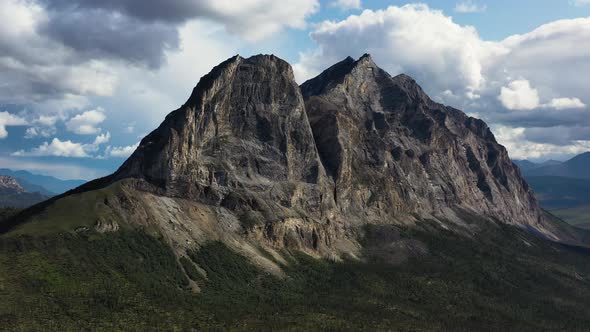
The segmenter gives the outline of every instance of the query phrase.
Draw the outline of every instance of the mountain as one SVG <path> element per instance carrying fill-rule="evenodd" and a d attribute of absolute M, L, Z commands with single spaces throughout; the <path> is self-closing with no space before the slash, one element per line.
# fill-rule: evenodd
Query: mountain
<path fill-rule="evenodd" d="M 4 194 L 9 193 L 20 193 L 25 192 L 25 191 L 15 179 L 7 176 L 0 176 L 0 193 Z"/>
<path fill-rule="evenodd" d="M 527 173 L 529 170 L 558 165 L 562 164 L 563 162 L 555 160 L 549 160 L 542 162 L 538 163 L 529 161 L 530 160 L 513 160 L 514 163 L 520 168 L 523 173 Z"/>
<path fill-rule="evenodd" d="M 539 167 L 540 167 L 540 164 L 535 163 L 528 160 L 513 160 L 513 161 L 520 169 L 523 172 Z"/>
<path fill-rule="evenodd" d="M 555 215 L 571 224 L 578 225 L 582 223 L 590 223 L 590 180 L 590 174 L 589 170 L 590 162 L 590 153 L 584 153 L 564 162 L 560 162 L 551 160 L 537 164 L 526 161 L 515 161 L 525 176 L 527 181 L 534 190 L 543 208 L 548 210 Z"/>
<path fill-rule="evenodd" d="M 217 67 L 199 83 L 184 106 L 169 115 L 161 126 L 144 139 L 137 150 L 112 177 L 109 182 L 131 178 L 158 195 L 177 197 L 227 209 L 238 219 L 254 214 L 257 222 L 249 231 L 257 238 L 269 240 L 273 246 L 293 246 L 332 255 L 353 254 L 339 251 L 329 239 L 342 237 L 341 230 L 351 226 L 372 223 L 401 223 L 431 217 L 443 220 L 461 220 L 460 214 L 472 214 L 536 229 L 541 233 L 550 233 L 534 195 L 511 162 L 504 148 L 497 143 L 486 124 L 455 109 L 434 103 L 412 79 L 404 75 L 392 77 L 375 65 L 367 54 L 357 61 L 347 58 L 301 86 L 301 95 L 288 64 L 272 56 L 263 56 L 246 59 L 235 57 Z M 285 225 L 274 220 L 290 220 Z M 268 201 L 270 191 L 276 200 Z"/>
<path fill-rule="evenodd" d="M 231 242 L 249 246 L 253 238 L 274 249 L 294 248 L 327 257 L 359 256 L 358 241 L 349 232 L 371 223 L 403 224 L 428 219 L 464 224 L 470 215 L 528 228 L 549 238 L 576 244 L 576 239 L 562 233 L 546 221 L 532 192 L 484 122 L 467 116 L 458 110 L 433 102 L 411 77 L 403 75 L 392 77 L 375 65 L 368 54 L 356 61 L 349 57 L 298 88 L 289 64 L 273 56 L 258 56 L 247 59 L 236 56 L 217 66 L 201 80 L 186 103 L 168 116 L 158 128 L 143 139 L 135 152 L 113 175 L 81 187 L 78 191 L 86 193 L 117 185 L 121 193 L 93 207 L 91 212 L 99 216 L 97 229 L 116 229 L 125 223 L 144 224 L 146 218 L 153 221 L 156 227 L 171 231 L 166 235 L 174 245 L 187 250 L 196 242 L 231 235 Z M 170 229 L 170 221 L 191 227 Z M 51 218 L 50 214 L 36 216 L 40 219 Z M 209 233 L 195 238 L 194 232 Z M 239 234 L 245 229 L 248 236 Z"/>
<path fill-rule="evenodd" d="M 81 180 L 62 180 L 54 177 L 35 174 L 26 171 L 20 170 L 0 169 L 0 175 L 5 175 L 10 176 L 18 180 L 28 191 L 33 192 L 37 191 L 45 195 L 51 196 L 56 194 L 60 194 L 79 186 L 87 181 Z"/>
<path fill-rule="evenodd" d="M 590 166 L 590 151 L 576 156 L 562 163 L 551 162 L 539 165 L 533 168 L 523 168 L 522 170 L 525 176 L 556 176 L 574 178 L 590 179 L 590 172 L 588 171 Z"/>
<path fill-rule="evenodd" d="M 528 176 L 527 181 L 533 189 L 542 207 L 568 223 L 577 227 L 590 224 L 590 179 L 579 179 L 556 176 Z"/>
<path fill-rule="evenodd" d="M 28 192 L 21 186 L 17 180 L 11 177 L 0 175 L 0 208 L 10 207 L 17 208 L 22 208 L 31 206 L 47 199 L 48 197 L 38 192 Z"/>
<path fill-rule="evenodd" d="M 42 186 L 35 184 L 31 183 L 28 181 L 22 178 L 18 177 L 14 177 L 14 178 L 23 189 L 27 192 L 28 192 L 32 193 L 37 192 L 45 196 L 51 197 L 56 195 L 55 193 L 48 190 Z"/>
<path fill-rule="evenodd" d="M 454 211 L 459 210 L 511 223 L 543 229 L 539 206 L 532 193 L 510 160 L 504 147 L 499 146 L 485 122 L 467 116 L 461 111 L 433 102 L 413 79 L 405 75 L 391 76 L 375 65 L 370 56 L 366 55 L 357 61 L 348 58 L 301 86 L 320 155 L 329 174 L 335 182 L 336 199 L 343 198 L 340 204 L 344 212 L 377 209 L 379 214 L 388 213 L 390 217 L 413 214 L 438 216 L 442 219 L 456 219 Z"/>
<path fill-rule="evenodd" d="M 552 166 L 557 165 L 564 163 L 562 161 L 554 160 L 550 159 L 550 160 L 545 161 L 537 164 L 542 167 L 548 166 Z"/>
<path fill-rule="evenodd" d="M 535 195 L 484 122 L 431 100 L 414 80 L 405 74 L 393 77 L 378 67 L 369 56 L 345 59 L 298 87 L 290 64 L 272 55 L 260 55 L 248 58 L 231 57 L 202 78 L 185 104 L 168 115 L 160 126 L 143 139 L 136 150 L 114 174 L 90 182 L 0 222 L 0 278 L 3 282 L 0 321 L 10 329 L 38 330 L 50 325 L 57 330 L 103 329 L 206 330 L 378 330 L 393 329 L 417 331 L 527 329 L 575 330 L 590 325 L 590 268 L 587 263 L 590 233 L 572 228 L 541 209 Z"/>
<path fill-rule="evenodd" d="M 581 179 L 564 177 L 548 176 L 528 176 L 527 181 L 533 189 L 543 208 L 551 212 L 552 214 L 577 227 L 583 224 L 590 224 L 590 179 Z"/>

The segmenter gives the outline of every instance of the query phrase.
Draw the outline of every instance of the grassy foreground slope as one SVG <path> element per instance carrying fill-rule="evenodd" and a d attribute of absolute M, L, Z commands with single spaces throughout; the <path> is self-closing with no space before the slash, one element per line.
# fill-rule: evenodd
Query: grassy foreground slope
<path fill-rule="evenodd" d="M 284 267 L 287 277 L 278 278 L 259 270 L 242 257 L 218 242 L 210 242 L 179 261 L 159 236 L 149 235 L 141 229 L 125 229 L 114 233 L 100 234 L 91 231 L 32 236 L 0 236 L 0 326 L 9 330 L 313 330 L 321 329 L 344 330 L 459 331 L 511 330 L 528 331 L 553 330 L 583 330 L 590 325 L 590 257 L 587 252 L 540 240 L 512 227 L 481 223 L 482 231 L 472 238 L 447 231 L 425 221 L 419 229 L 373 226 L 366 230 L 366 262 L 346 261 L 338 263 L 315 259 L 297 252 L 287 253 L 290 263 Z M 416 240 L 427 249 L 400 264 L 388 254 L 396 252 L 387 241 L 392 236 Z M 201 287 L 200 293 L 194 292 L 187 275 Z M 205 274 L 194 265 L 204 268 Z"/>

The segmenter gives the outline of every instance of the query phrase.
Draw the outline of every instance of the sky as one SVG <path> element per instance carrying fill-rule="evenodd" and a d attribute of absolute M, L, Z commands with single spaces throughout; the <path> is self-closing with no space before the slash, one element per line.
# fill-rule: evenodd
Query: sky
<path fill-rule="evenodd" d="M 550 159 L 564 160 L 590 149 L 590 0 L 437 0 L 414 2 L 394 0 L 211 0 L 0 0 L 0 79 L 0 168 L 21 169 L 65 179 L 91 179 L 111 173 L 134 151 L 142 137 L 158 126 L 167 114 L 184 103 L 201 77 L 217 64 L 234 55 L 275 54 L 292 64 L 297 80 L 301 83 L 346 57 L 370 53 L 377 64 L 393 75 L 405 73 L 415 78 L 434 100 L 460 109 L 487 122 L 500 143 L 506 146 L 512 158 L 539 161 Z"/>

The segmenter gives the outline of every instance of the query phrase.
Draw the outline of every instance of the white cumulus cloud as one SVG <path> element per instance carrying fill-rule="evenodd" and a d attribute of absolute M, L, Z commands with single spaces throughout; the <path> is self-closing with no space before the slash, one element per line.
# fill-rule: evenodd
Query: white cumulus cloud
<path fill-rule="evenodd" d="M 124 158 L 128 157 L 136 150 L 139 145 L 139 141 L 138 143 L 129 146 L 113 147 L 111 146 L 107 147 L 106 151 L 106 155 L 112 157 L 120 158 Z"/>
<path fill-rule="evenodd" d="M 27 125 L 27 121 L 23 118 L 5 111 L 4 112 L 0 112 L 0 139 L 7 138 L 8 134 L 6 127 L 9 126 L 20 126 Z"/>
<path fill-rule="evenodd" d="M 58 120 L 58 116 L 52 115 L 41 115 L 36 119 L 31 122 L 32 127 L 27 128 L 24 138 L 31 139 L 37 137 L 49 137 L 55 134 L 57 130 L 55 126 Z"/>
<path fill-rule="evenodd" d="M 556 110 L 585 108 L 587 106 L 578 98 L 553 98 L 547 103 L 541 104 L 538 90 L 532 87 L 531 86 L 529 80 L 516 80 L 509 83 L 507 87 L 502 87 L 500 94 L 498 97 L 504 107 L 510 110 L 532 110 L 540 107 L 556 109 Z"/>
<path fill-rule="evenodd" d="M 320 6 L 319 1 L 315 0 L 293 0 L 287 1 L 265 0 L 244 0 L 240 1 L 230 0 L 218 0 L 214 1 L 200 1 L 196 2 L 196 10 L 200 10 L 204 17 L 212 18 L 224 24 L 229 32 L 235 34 L 242 36 L 251 41 L 257 41 L 263 38 L 268 37 L 286 27 L 291 28 L 305 28 L 307 24 L 305 19 L 318 11 Z"/>
<path fill-rule="evenodd" d="M 590 141 L 582 140 L 575 141 L 571 144 L 565 146 L 551 143 L 546 143 L 534 142 L 527 139 L 526 134 L 526 128 L 520 127 L 498 126 L 492 128 L 498 142 L 506 147 L 509 152 L 510 157 L 514 159 L 558 158 L 557 159 L 586 152 L 590 150 Z"/>
<path fill-rule="evenodd" d="M 77 115 L 72 118 L 66 122 L 66 128 L 70 131 L 83 135 L 88 135 L 95 134 L 99 133 L 102 129 L 97 126 L 103 122 L 106 118 L 106 116 L 103 109 L 99 108 L 98 109 L 87 111 Z"/>
<path fill-rule="evenodd" d="M 487 5 L 480 5 L 476 3 L 473 2 L 473 0 L 467 0 L 456 4 L 455 8 L 453 9 L 457 12 L 462 13 L 472 13 L 483 12 L 487 9 Z"/>
<path fill-rule="evenodd" d="M 581 6 L 590 5 L 590 0 L 570 0 L 570 4 L 571 3 L 576 6 Z"/>
<path fill-rule="evenodd" d="M 58 117 L 57 116 L 53 116 L 41 115 L 41 116 L 33 121 L 36 124 L 49 127 L 50 126 L 54 126 L 56 123 L 58 119 Z"/>
<path fill-rule="evenodd" d="M 83 144 L 75 143 L 70 140 L 62 141 L 55 137 L 51 142 L 45 142 L 40 146 L 29 151 L 20 150 L 11 154 L 14 156 L 24 157 L 25 156 L 48 156 L 71 157 L 81 158 L 84 157 L 89 157 L 89 155 L 87 154 Z"/>
<path fill-rule="evenodd" d="M 508 87 L 502 87 L 499 99 L 505 107 L 511 110 L 529 110 L 537 108 L 539 106 L 540 100 L 539 94 L 537 90 L 531 87 L 530 82 L 526 80 L 516 80 L 509 83 Z"/>
<path fill-rule="evenodd" d="M 103 134 L 97 136 L 94 141 L 93 144 L 98 146 L 99 145 L 107 143 L 110 140 L 111 136 L 110 132 L 107 132 Z"/>
<path fill-rule="evenodd" d="M 360 0 L 335 0 L 330 3 L 330 7 L 335 7 L 341 9 L 341 10 L 360 9 L 362 8 L 362 1 Z"/>
<path fill-rule="evenodd" d="M 317 49 L 301 55 L 300 60 L 294 67 L 298 80 L 302 81 L 315 75 L 325 68 L 349 55 L 357 57 L 364 53 L 370 53 L 377 63 L 392 74 L 404 72 L 412 76 L 425 85 L 427 91 L 451 91 L 462 96 L 471 95 L 485 84 L 483 69 L 492 59 L 508 52 L 503 45 L 482 41 L 474 27 L 457 25 L 452 19 L 439 10 L 434 10 L 423 4 L 413 4 L 400 7 L 391 6 L 383 10 L 365 10 L 359 15 L 352 15 L 340 22 L 324 21 L 310 35 L 318 45 Z"/>
<path fill-rule="evenodd" d="M 587 106 L 578 98 L 554 98 L 545 106 L 559 110 L 566 109 L 575 109 L 584 108 Z"/>
<path fill-rule="evenodd" d="M 96 136 L 93 142 L 89 144 L 77 143 L 70 140 L 65 140 L 63 141 L 58 138 L 53 138 L 52 142 L 44 142 L 39 146 L 28 151 L 23 150 L 19 150 L 11 154 L 12 156 L 21 157 L 36 157 L 49 156 L 62 157 L 85 158 L 99 158 L 94 154 L 100 149 L 100 145 L 108 143 L 111 138 L 110 132 L 106 132 L 106 133 Z"/>
<path fill-rule="evenodd" d="M 24 138 L 25 137 L 27 139 L 31 139 L 37 137 L 49 137 L 55 134 L 57 130 L 56 129 L 55 127 L 30 127 L 26 129 Z"/>

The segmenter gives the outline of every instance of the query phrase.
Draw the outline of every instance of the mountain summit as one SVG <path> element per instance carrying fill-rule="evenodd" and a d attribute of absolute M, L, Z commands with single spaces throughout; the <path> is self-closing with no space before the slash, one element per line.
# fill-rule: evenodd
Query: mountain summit
<path fill-rule="evenodd" d="M 141 178 L 165 191 L 168 196 L 178 196 L 221 206 L 241 206 L 248 203 L 255 204 L 257 194 L 261 200 L 268 200 L 268 191 L 273 187 L 277 194 L 296 189 L 305 190 L 320 185 L 324 176 L 305 110 L 304 102 L 289 64 L 273 56 L 257 56 L 246 59 L 236 56 L 218 66 L 201 80 L 184 106 L 168 116 L 162 125 L 143 140 L 137 150 L 115 174 L 116 178 Z M 303 200 L 311 205 L 309 196 Z M 276 186 L 286 185 L 283 191 Z M 291 185 L 301 186 L 294 189 Z"/>
<path fill-rule="evenodd" d="M 339 204 L 347 211 L 371 210 L 378 214 L 385 212 L 394 217 L 417 214 L 423 217 L 433 215 L 442 219 L 456 219 L 461 210 L 509 223 L 541 227 L 541 212 L 533 194 L 521 177 L 517 168 L 512 164 L 504 147 L 498 144 L 485 122 L 467 116 L 461 111 L 433 102 L 413 79 L 404 74 L 392 77 L 374 63 L 368 54 L 355 61 L 347 59 L 302 85 L 308 113 L 320 155 L 328 172 L 334 180 Z"/>
<path fill-rule="evenodd" d="M 21 193 L 25 192 L 25 191 L 19 183 L 13 178 L 9 176 L 0 175 L 0 193 Z"/>
<path fill-rule="evenodd" d="M 10 176 L 0 175 L 0 208 L 8 207 L 15 208 L 24 208 L 43 201 L 49 197 L 39 192 L 28 192 L 18 180 Z"/>
<path fill-rule="evenodd" d="M 519 226 L 553 240 L 576 244 L 578 239 L 547 220 L 519 171 L 483 121 L 466 116 L 462 111 L 433 102 L 411 77 L 402 74 L 393 77 L 376 65 L 369 54 L 355 60 L 349 57 L 298 87 L 290 64 L 272 55 L 259 55 L 248 58 L 232 57 L 219 65 L 201 79 L 184 105 L 168 115 L 159 127 L 143 139 L 135 152 L 113 175 L 93 182 L 44 205 L 41 209 L 49 209 L 65 200 L 74 200 L 93 191 L 104 192 L 105 197 L 83 214 L 91 217 L 90 225 L 102 231 L 113 231 L 126 224 L 152 226 L 162 230 L 180 254 L 196 244 L 215 239 L 250 249 L 251 256 L 272 265 L 252 248 L 257 244 L 272 250 L 292 248 L 327 257 L 361 256 L 359 239 L 368 224 L 418 224 L 424 220 L 432 220 L 452 228 L 472 230 L 469 221 L 475 218 Z M 51 217 L 51 213 L 29 214 L 37 223 Z"/>

